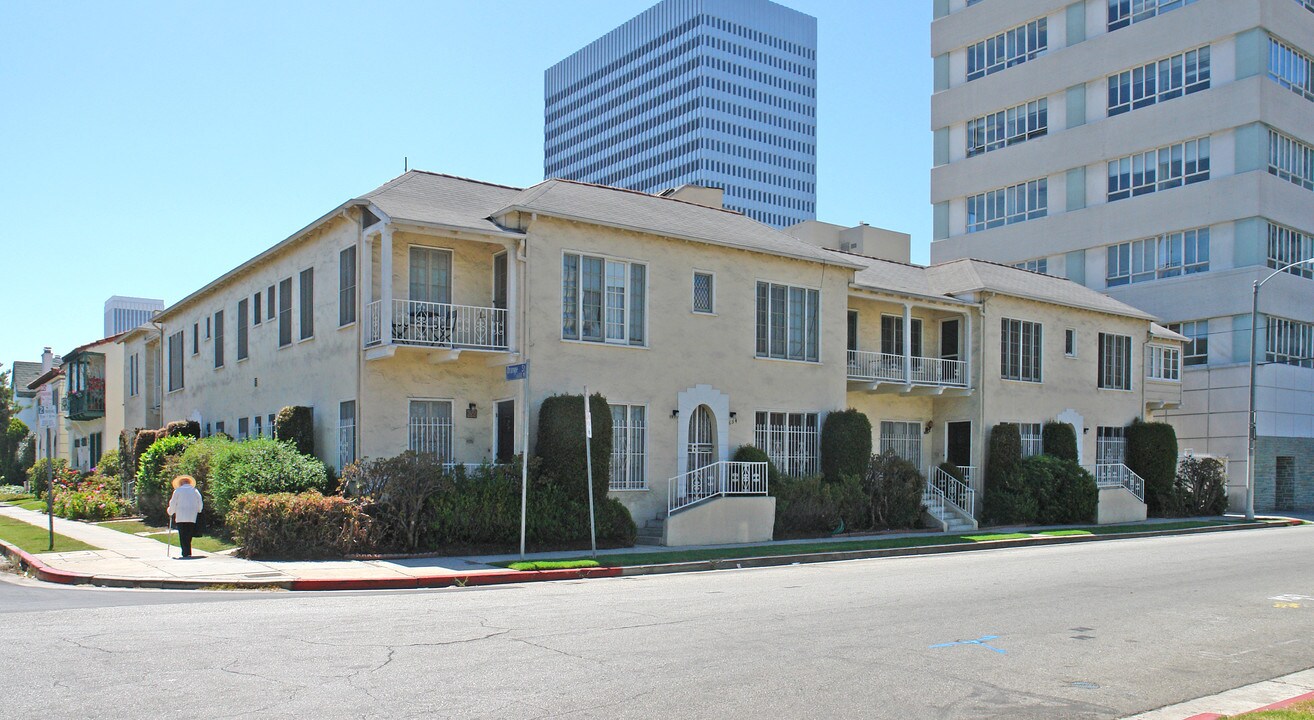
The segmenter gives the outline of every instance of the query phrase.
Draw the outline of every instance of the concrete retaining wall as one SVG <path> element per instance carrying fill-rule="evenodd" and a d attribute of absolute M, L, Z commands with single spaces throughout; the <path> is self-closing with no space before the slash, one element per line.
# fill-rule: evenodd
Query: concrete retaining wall
<path fill-rule="evenodd" d="M 768 496 L 752 496 L 748 497 L 718 497 L 680 511 L 669 517 L 665 524 L 665 545 L 670 546 L 705 545 L 760 542 L 772 540 L 776 498 Z"/>

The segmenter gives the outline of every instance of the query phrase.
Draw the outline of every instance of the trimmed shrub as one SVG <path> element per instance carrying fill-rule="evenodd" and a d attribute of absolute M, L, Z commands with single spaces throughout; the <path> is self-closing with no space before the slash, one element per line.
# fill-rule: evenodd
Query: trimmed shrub
<path fill-rule="evenodd" d="M 154 430 L 141 429 L 136 431 L 132 443 L 132 449 L 131 453 L 133 461 L 129 466 L 131 474 L 135 479 L 140 469 L 140 460 L 145 453 L 154 442 L 162 437 L 158 431 Z"/>
<path fill-rule="evenodd" d="M 560 485 L 569 497 L 587 500 L 587 473 L 583 395 L 555 395 L 545 399 L 539 407 L 536 454 L 540 459 L 540 483 Z M 607 497 L 612 443 L 611 411 L 604 396 L 595 393 L 588 399 L 593 420 L 592 450 L 593 486 L 595 500 L 600 501 Z"/>
<path fill-rule="evenodd" d="M 774 537 L 778 539 L 793 537 L 832 534 L 842 526 L 848 530 L 868 529 L 870 500 L 864 492 L 860 476 L 844 475 L 835 482 L 829 482 L 820 477 L 798 478 L 787 477 L 772 483 L 771 492 L 776 499 Z"/>
<path fill-rule="evenodd" d="M 31 444 L 31 434 L 27 425 L 17 418 L 11 417 L 6 426 L 0 426 L 0 482 L 20 483 L 33 462 L 24 452 L 25 446 Z"/>
<path fill-rule="evenodd" d="M 196 421 L 174 421 L 166 424 L 165 428 L 160 431 L 165 437 L 180 436 L 189 437 L 195 439 L 200 439 L 201 435 L 200 423 Z"/>
<path fill-rule="evenodd" d="M 1147 423 L 1137 420 L 1126 428 L 1126 466 L 1145 480 L 1145 496 L 1148 515 L 1153 516 L 1165 516 L 1175 513 L 1174 486 L 1178 464 L 1178 445 L 1174 428 L 1169 423 L 1157 422 Z"/>
<path fill-rule="evenodd" d="M 861 476 L 867 471 L 872 453 L 872 425 L 865 414 L 855 409 L 830 412 L 823 423 L 820 442 L 822 472 L 827 482 L 839 482 L 844 475 Z"/>
<path fill-rule="evenodd" d="M 77 471 L 69 468 L 65 459 L 57 458 L 50 460 L 42 457 L 28 469 L 27 476 L 28 486 L 31 493 L 38 498 L 44 498 L 47 485 L 47 475 L 51 473 L 51 469 L 53 465 L 53 476 L 57 489 L 61 487 L 67 489 L 75 488 L 80 480 L 80 476 Z"/>
<path fill-rule="evenodd" d="M 768 466 L 768 484 L 773 487 L 783 479 L 777 468 L 766 452 L 755 446 L 746 444 L 737 448 L 730 458 L 732 462 L 766 462 Z"/>
<path fill-rule="evenodd" d="M 374 541 L 377 546 L 413 553 L 420 547 L 423 536 L 429 530 L 432 499 L 443 492 L 452 492 L 452 473 L 447 472 L 439 459 L 431 455 L 408 451 L 395 457 L 360 461 L 344 469 L 343 484 L 352 496 L 362 498 L 366 512 L 373 518 Z"/>
<path fill-rule="evenodd" d="M 138 509 L 145 515 L 148 521 L 158 524 L 167 522 L 166 508 L 172 492 L 171 482 L 177 473 L 171 472 L 173 466 L 166 466 L 168 460 L 181 455 L 196 441 L 185 436 L 162 437 L 150 445 L 140 457 L 136 486 L 136 496 Z"/>
<path fill-rule="evenodd" d="M 210 480 L 211 468 L 215 455 L 233 442 L 225 438 L 212 436 L 192 443 L 183 453 L 166 461 L 164 472 L 165 477 L 171 478 L 183 474 L 190 475 L 195 479 L 197 488 L 203 497 L 204 509 L 197 522 L 203 526 L 223 525 L 223 515 L 215 512 Z"/>
<path fill-rule="evenodd" d="M 1022 474 L 1028 492 L 1037 507 L 1034 521 L 1040 524 L 1071 524 L 1095 522 L 1097 513 L 1098 501 L 1098 489 L 1094 477 L 1075 462 L 1046 455 L 1037 455 L 1023 461 Z"/>
<path fill-rule="evenodd" d="M 1029 492 L 1022 474 L 1021 439 L 1017 424 L 1001 423 L 992 428 L 989 441 L 983 504 L 983 519 L 990 524 L 1025 524 L 1033 521 L 1038 511 L 1036 500 Z"/>
<path fill-rule="evenodd" d="M 1227 508 L 1226 470 L 1222 462 L 1214 458 L 1187 456 L 1181 460 L 1175 478 L 1175 488 L 1172 511 L 1180 516 L 1208 516 L 1223 515 Z"/>
<path fill-rule="evenodd" d="M 366 549 L 368 544 L 369 519 L 358 506 L 344 498 L 335 496 L 326 497 L 312 490 L 298 494 L 290 493 L 263 494 L 247 493 L 236 497 L 226 518 L 227 525 L 240 548 L 237 554 L 250 558 L 315 559 L 337 557 Z"/>
<path fill-rule="evenodd" d="M 298 452 L 304 455 L 314 455 L 314 448 L 313 409 L 305 406 L 289 406 L 281 409 L 276 416 L 273 430 L 276 439 L 292 443 Z"/>
<path fill-rule="evenodd" d="M 95 473 L 118 480 L 120 476 L 121 470 L 120 456 L 118 450 L 112 449 L 103 453 L 95 469 Z"/>
<path fill-rule="evenodd" d="M 54 503 L 54 512 L 57 516 L 73 520 L 82 520 L 99 521 L 129 515 L 132 507 L 120 498 L 116 487 L 109 486 L 117 483 L 106 478 L 102 478 L 106 484 L 89 483 L 79 489 L 57 492 Z"/>
<path fill-rule="evenodd" d="M 310 490 L 320 491 L 326 485 L 327 475 L 324 465 L 317 458 L 299 453 L 291 443 L 262 438 L 257 438 L 239 442 L 222 442 L 209 459 L 208 489 L 214 517 L 226 517 L 235 498 L 245 493 L 299 493 Z"/>
<path fill-rule="evenodd" d="M 866 495 L 870 498 L 869 523 L 868 527 L 872 529 L 895 529 L 914 528 L 919 525 L 926 480 L 914 464 L 898 456 L 891 451 L 872 456 L 863 484 Z"/>
<path fill-rule="evenodd" d="M 1042 434 L 1043 451 L 1045 455 L 1072 462 L 1078 462 L 1078 442 L 1075 430 L 1072 424 L 1052 421 L 1044 424 Z"/>

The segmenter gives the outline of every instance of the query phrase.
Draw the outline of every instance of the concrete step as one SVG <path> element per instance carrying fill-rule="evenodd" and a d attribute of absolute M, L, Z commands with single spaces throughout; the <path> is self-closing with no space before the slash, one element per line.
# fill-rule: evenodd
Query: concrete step
<path fill-rule="evenodd" d="M 651 519 L 647 520 L 643 527 L 646 529 L 656 529 L 660 531 L 664 526 L 664 519 L 657 518 L 659 519 Z"/>
<path fill-rule="evenodd" d="M 647 535 L 639 534 L 636 538 L 636 545 L 660 546 L 663 545 L 663 536 L 659 534 L 657 535 Z"/>

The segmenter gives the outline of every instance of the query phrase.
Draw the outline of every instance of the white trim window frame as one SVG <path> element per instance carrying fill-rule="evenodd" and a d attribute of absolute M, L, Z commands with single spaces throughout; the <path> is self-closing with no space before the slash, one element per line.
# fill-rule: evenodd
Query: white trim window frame
<path fill-rule="evenodd" d="M 920 470 L 922 469 L 922 447 L 923 427 L 921 421 L 883 420 L 879 422 L 878 441 L 878 451 L 882 454 L 890 450 L 897 456 L 912 463 Z"/>
<path fill-rule="evenodd" d="M 357 428 L 357 418 L 356 403 L 354 399 L 339 401 L 338 436 L 338 472 L 356 460 Z"/>
<path fill-rule="evenodd" d="M 1113 202 L 1208 180 L 1210 176 L 1210 135 L 1181 142 L 1107 161 L 1107 202 Z"/>
<path fill-rule="evenodd" d="M 1182 365 L 1186 366 L 1203 365 L 1208 363 L 1208 342 L 1209 336 L 1208 319 L 1193 321 L 1187 321 L 1169 324 L 1167 328 L 1185 336 L 1190 339 L 1183 347 Z"/>
<path fill-rule="evenodd" d="M 1209 271 L 1210 253 L 1210 228 L 1202 227 L 1108 246 L 1106 250 L 1106 286 L 1112 287 Z"/>
<path fill-rule="evenodd" d="M 1101 389 L 1128 391 L 1133 390 L 1132 371 L 1132 336 L 1113 333 L 1099 333 L 1099 354 L 1097 368 L 1097 386 Z"/>
<path fill-rule="evenodd" d="M 1269 37 L 1269 48 L 1268 77 L 1279 85 L 1288 89 L 1307 100 L 1314 101 L 1314 58 L 1283 41 Z"/>
<path fill-rule="evenodd" d="M 454 401 L 450 399 L 424 398 L 408 398 L 408 440 L 407 449 L 420 454 L 429 454 L 444 463 L 454 463 Z"/>
<path fill-rule="evenodd" d="M 648 284 L 646 263 L 591 253 L 568 251 L 562 255 L 562 340 L 647 348 Z"/>
<path fill-rule="evenodd" d="M 1028 181 L 966 197 L 967 222 L 966 231 L 971 233 L 1046 217 L 1048 204 L 1048 177 Z"/>
<path fill-rule="evenodd" d="M 343 328 L 354 324 L 357 319 L 357 307 L 356 296 L 358 284 L 357 272 L 357 248 L 354 244 L 339 251 L 339 327 Z"/>
<path fill-rule="evenodd" d="M 1077 345 L 1077 332 L 1075 328 L 1065 328 L 1065 357 L 1074 358 L 1078 356 Z"/>
<path fill-rule="evenodd" d="M 1305 260 L 1314 259 L 1314 235 L 1306 233 L 1268 221 L 1268 240 L 1267 263 L 1269 268 L 1276 269 L 1287 267 L 1286 272 L 1303 278 L 1314 279 L 1314 263 L 1307 263 L 1303 265 L 1288 266 Z"/>
<path fill-rule="evenodd" d="M 614 402 L 610 404 L 612 416 L 612 433 L 611 466 L 609 484 L 609 491 L 643 491 L 649 489 L 647 477 L 647 456 L 648 452 L 647 429 L 648 408 L 647 404 Z"/>
<path fill-rule="evenodd" d="M 972 157 L 1047 135 L 1048 124 L 1047 99 L 1042 97 L 1016 106 L 981 116 L 968 121 L 966 125 L 967 137 L 967 156 Z"/>
<path fill-rule="evenodd" d="M 1269 173 L 1305 189 L 1314 191 L 1314 147 L 1270 128 L 1269 133 Z"/>
<path fill-rule="evenodd" d="M 691 306 L 693 314 L 710 315 L 716 315 L 716 292 L 715 273 L 710 271 L 694 270 L 692 274 L 692 289 Z"/>
<path fill-rule="evenodd" d="M 1107 90 L 1107 115 L 1111 117 L 1210 88 L 1210 46 L 1206 45 L 1133 68 L 1109 75 L 1106 80 Z"/>
<path fill-rule="evenodd" d="M 966 47 L 967 65 L 966 81 L 970 82 L 1038 57 L 1047 50 L 1047 17 L 1041 17 Z"/>
<path fill-rule="evenodd" d="M 754 445 L 765 452 L 781 473 L 791 477 L 808 477 L 817 475 L 820 471 L 820 426 L 818 413 L 762 410 L 755 412 Z"/>
<path fill-rule="evenodd" d="M 1181 382 L 1181 352 L 1179 348 L 1155 344 L 1147 344 L 1147 377 L 1151 380 L 1166 382 Z"/>
<path fill-rule="evenodd" d="M 1048 257 L 1042 257 L 1015 263 L 1013 267 L 1024 270 L 1041 274 L 1048 274 Z"/>
<path fill-rule="evenodd" d="M 1016 422 L 1018 428 L 1021 445 L 1021 454 L 1023 459 L 1043 454 L 1043 424 L 1034 422 Z"/>
<path fill-rule="evenodd" d="M 820 289 L 781 284 L 758 279 L 756 283 L 755 304 L 755 357 L 767 359 L 776 359 L 820 363 Z"/>
<path fill-rule="evenodd" d="M 1272 316 L 1265 316 L 1265 362 L 1282 364 L 1305 368 L 1314 368 L 1314 324 Z"/>
<path fill-rule="evenodd" d="M 1025 382 L 1043 383 L 1043 327 L 1041 323 L 1005 317 L 1001 319 L 1001 379 Z"/>
<path fill-rule="evenodd" d="M 1108 0 L 1107 30 L 1111 32 L 1145 20 L 1151 19 L 1159 15 L 1194 3 L 1197 0 Z"/>

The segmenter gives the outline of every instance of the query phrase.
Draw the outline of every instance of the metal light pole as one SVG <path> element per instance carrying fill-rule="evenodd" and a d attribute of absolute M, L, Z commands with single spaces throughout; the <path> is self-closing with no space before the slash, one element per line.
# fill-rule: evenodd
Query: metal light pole
<path fill-rule="evenodd" d="M 1246 491 L 1246 520 L 1253 521 L 1255 516 L 1254 507 L 1255 451 L 1257 433 L 1256 412 L 1257 325 L 1259 290 L 1263 285 L 1274 277 L 1285 272 L 1294 267 L 1307 264 L 1314 264 L 1314 257 L 1288 264 L 1278 269 L 1262 280 L 1254 281 L 1252 288 L 1252 304 L 1249 373 L 1248 440 Z"/>

